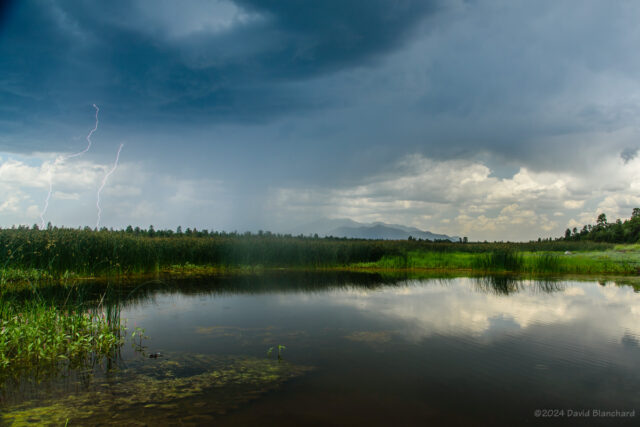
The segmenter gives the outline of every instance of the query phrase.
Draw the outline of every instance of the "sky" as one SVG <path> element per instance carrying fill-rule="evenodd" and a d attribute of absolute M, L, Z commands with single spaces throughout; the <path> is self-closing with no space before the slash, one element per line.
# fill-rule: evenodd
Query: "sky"
<path fill-rule="evenodd" d="M 326 0 L 319 2 L 296 0 L 144 0 L 97 2 L 74 0 L 0 1 L 0 227 L 47 222 L 63 226 L 153 227 L 286 232 L 324 218 L 346 218 L 365 223 L 381 221 L 480 240 L 521 240 L 561 236 L 565 229 L 592 223 L 601 211 L 611 220 L 629 218 L 634 207 L 640 207 L 640 56 L 635 53 L 640 42 L 640 3 L 631 1 L 552 1 Z M 98 223 L 97 192 L 103 183 Z"/>

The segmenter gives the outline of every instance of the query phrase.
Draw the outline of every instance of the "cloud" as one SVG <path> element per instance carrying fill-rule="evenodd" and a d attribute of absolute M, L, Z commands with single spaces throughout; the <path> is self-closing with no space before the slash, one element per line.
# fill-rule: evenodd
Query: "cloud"
<path fill-rule="evenodd" d="M 525 164 L 530 170 L 583 168 L 602 153 L 604 140 L 608 150 L 622 149 L 638 137 L 635 127 L 638 61 L 626 54 L 640 37 L 628 17 L 633 15 L 633 5 L 610 7 L 591 5 L 578 15 L 570 1 L 535 6 L 514 2 L 483 3 L 411 1 L 332 1 L 313 6 L 297 1 L 272 2 L 247 0 L 208 2 L 134 2 L 122 3 L 50 2 L 45 5 L 15 4 L 4 37 L 0 38 L 0 65 L 6 73 L 0 84 L 0 107 L 5 124 L 0 147 L 12 151 L 59 150 L 71 131 L 86 120 L 84 107 L 94 101 L 104 105 L 117 137 L 128 134 L 169 163 L 171 142 L 178 140 L 191 151 L 200 150 L 222 132 L 209 126 L 234 123 L 242 128 L 228 132 L 222 142 L 236 146 L 232 153 L 245 152 L 252 168 L 264 158 L 263 145 L 288 151 L 306 166 L 309 179 L 329 180 L 328 167 L 343 174 L 370 173 L 386 161 L 416 152 L 435 159 L 468 158 L 485 152 L 496 160 Z M 297 170 L 272 156 L 273 170 L 289 170 L 289 179 Z M 562 25 L 565 16 L 572 16 L 572 25 Z"/>
<path fill-rule="evenodd" d="M 103 193 L 103 206 L 107 225 L 121 227 L 132 224 L 174 228 L 178 224 L 202 228 L 255 230 L 259 228 L 287 232 L 295 225 L 326 217 L 335 218 L 347 217 L 362 222 L 379 221 L 409 225 L 435 232 L 468 236 L 473 240 L 526 240 L 561 235 L 566 227 L 578 227 L 593 222 L 599 213 L 605 212 L 610 220 L 628 217 L 632 209 L 640 205 L 640 177 L 636 173 L 640 160 L 634 159 L 621 168 L 615 157 L 603 158 L 599 173 L 537 172 L 522 167 L 499 178 L 490 167 L 477 160 L 433 160 L 414 153 L 357 182 L 341 186 L 272 186 L 263 194 L 238 195 L 232 182 L 220 179 L 178 177 L 164 170 L 156 171 L 143 162 L 124 161 L 111 177 Z M 112 164 L 100 164 L 90 159 L 61 161 L 57 154 L 47 154 L 42 157 L 6 156 L 0 162 L 0 206 L 4 226 L 34 220 L 34 206 L 42 206 L 51 181 L 54 191 L 46 218 L 56 224 L 91 224 L 95 211 L 95 190 Z"/>
<path fill-rule="evenodd" d="M 6 19 L 9 13 L 10 9 L 12 5 L 12 1 L 2 1 L 4 2 L 0 2 L 0 29 L 4 28 L 3 27 L 4 22 Z"/>
<path fill-rule="evenodd" d="M 339 188 L 273 188 L 268 207 L 275 217 L 314 219 L 320 216 L 339 218 L 346 217 L 365 222 L 381 221 L 411 225 L 430 231 L 469 236 L 478 240 L 491 240 L 498 236 L 503 240 L 525 240 L 548 236 L 559 236 L 567 225 L 576 226 L 576 220 L 561 221 L 557 211 L 566 209 L 575 213 L 583 223 L 590 223 L 596 212 L 603 210 L 612 215 L 624 213 L 628 218 L 633 206 L 640 205 L 640 199 L 636 194 L 640 179 L 633 163 L 621 171 L 613 158 L 603 162 L 602 174 L 608 174 L 611 182 L 626 182 L 625 186 L 601 197 L 603 183 L 598 184 L 598 176 L 551 172 L 535 172 L 522 167 L 513 175 L 500 178 L 493 176 L 491 169 L 479 162 L 460 160 L 437 161 L 413 154 L 398 162 L 386 172 L 366 177 L 361 184 Z M 587 215 L 579 212 L 587 203 L 595 209 Z M 617 169 L 617 177 L 612 171 Z"/>
<path fill-rule="evenodd" d="M 401 2 L 391 2 L 383 0 L 361 0 L 351 1 L 331 0 L 312 5 L 290 0 L 274 2 L 261 0 L 241 0 L 237 3 L 250 10 L 254 10 L 269 17 L 280 38 L 279 47 L 267 64 L 287 74 L 316 74 L 356 65 L 361 66 L 364 61 L 398 46 L 425 16 L 435 12 L 435 1 L 410 0 Z"/>
<path fill-rule="evenodd" d="M 49 2 L 45 4 L 18 3 L 11 9 L 4 37 L 0 38 L 0 60 L 5 76 L 0 83 L 0 104 L 7 124 L 14 132 L 29 119 L 32 123 L 43 120 L 37 113 L 48 111 L 50 117 L 68 117 L 68 106 L 96 102 L 112 107 L 120 121 L 131 123 L 132 115 L 149 120 L 163 116 L 189 116 L 189 121 L 256 121 L 315 104 L 296 93 L 289 83 L 362 65 L 401 45 L 426 15 L 434 12 L 433 2 L 420 0 L 393 2 L 385 0 L 328 1 L 313 5 L 295 1 L 270 2 L 256 1 L 194 1 L 183 4 L 139 0 L 124 3 Z"/>
<path fill-rule="evenodd" d="M 55 178 L 58 196 L 72 195 L 85 213 L 90 211 L 88 191 L 64 187 L 91 183 L 118 141 L 127 142 L 126 163 L 144 165 L 144 171 L 165 187 L 161 196 L 150 195 L 151 185 L 129 185 L 132 181 L 110 181 L 104 196 L 117 198 L 124 223 L 127 210 L 143 221 L 155 220 L 173 224 L 206 220 L 189 207 L 219 198 L 216 211 L 225 213 L 211 221 L 245 229 L 281 224 L 303 221 L 307 215 L 347 216 L 368 221 L 399 222 L 459 234 L 466 229 L 475 238 L 500 239 L 530 238 L 557 232 L 600 209 L 625 217 L 638 192 L 637 159 L 640 59 L 630 54 L 640 42 L 640 31 L 634 19 L 640 6 L 630 2 L 612 5 L 592 2 L 577 10 L 573 1 L 535 3 L 506 1 L 486 2 L 402 0 L 334 0 L 313 4 L 296 1 L 227 0 L 96 2 L 54 0 L 42 3 L 16 2 L 1 12 L 0 43 L 0 150 L 55 162 L 47 153 L 69 152 L 93 125 L 91 103 L 101 105 L 101 125 L 83 173 Z M 3 163 L 6 171 L 12 168 L 14 199 L 5 209 L 23 209 L 40 203 L 35 193 L 48 187 L 45 165 Z M 209 192 L 188 192 L 198 183 Z M 166 209 L 171 200 L 182 208 Z"/>
<path fill-rule="evenodd" d="M 174 228 L 177 217 L 186 224 L 203 228 L 221 228 L 228 225 L 230 205 L 222 183 L 208 180 L 180 179 L 165 173 L 160 175 L 148 171 L 143 163 L 123 162 L 111 176 L 102 194 L 103 225 L 122 228 L 129 224 Z M 38 223 L 51 180 L 53 191 L 45 219 L 56 225 L 74 226 L 95 224 L 96 208 L 96 191 L 105 175 L 112 165 L 95 163 L 88 160 L 65 161 L 45 160 L 38 164 L 38 158 L 21 156 L 8 156 L 0 162 L 0 219 L 3 226 Z"/>
<path fill-rule="evenodd" d="M 630 161 L 636 158 L 638 153 L 638 148 L 626 148 L 620 153 L 620 157 L 624 162 L 626 164 Z"/>
<path fill-rule="evenodd" d="M 566 200 L 563 202 L 563 206 L 568 209 L 578 209 L 583 207 L 585 202 L 584 200 Z"/>
<path fill-rule="evenodd" d="M 219 0 L 194 0 L 178 6 L 172 0 L 160 0 L 154 1 L 152 6 L 149 1 L 135 0 L 124 6 L 128 13 L 117 15 L 107 15 L 106 17 L 110 25 L 127 28 L 133 31 L 144 33 L 151 37 L 178 42 L 183 39 L 197 35 L 205 35 L 212 36 L 231 31 L 236 27 L 246 25 L 260 19 L 260 15 L 249 13 L 241 8 L 231 1 Z"/>
<path fill-rule="evenodd" d="M 13 194 L 7 196 L 4 201 L 0 205 L 0 212 L 18 212 L 20 203 L 22 198 L 17 194 Z"/>

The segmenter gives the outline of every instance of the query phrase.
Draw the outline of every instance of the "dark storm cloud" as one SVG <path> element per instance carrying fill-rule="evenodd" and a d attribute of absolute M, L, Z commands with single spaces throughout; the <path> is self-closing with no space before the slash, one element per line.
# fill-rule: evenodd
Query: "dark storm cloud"
<path fill-rule="evenodd" d="M 625 148 L 620 154 L 620 157 L 626 165 L 628 163 L 632 160 L 636 158 L 638 154 L 639 148 Z"/>
<path fill-rule="evenodd" d="M 366 0 L 356 1 L 330 0 L 319 2 L 302 2 L 295 0 L 239 0 L 238 4 L 272 18 L 277 33 L 280 37 L 281 46 L 264 58 L 264 65 L 278 77 L 292 77 L 305 76 L 337 70 L 348 66 L 361 65 L 368 60 L 397 46 L 424 16 L 435 11 L 434 1 L 414 0 L 393 1 L 383 0 Z"/>
<path fill-rule="evenodd" d="M 30 140 L 27 129 L 43 122 L 45 116 L 53 122 L 68 121 L 80 111 L 77 107 L 96 102 L 108 105 L 119 112 L 118 122 L 161 118 L 165 121 L 197 121 L 205 117 L 208 121 L 264 121 L 288 112 L 319 108 L 325 103 L 304 96 L 300 91 L 288 88 L 287 84 L 365 64 L 401 45 L 418 23 L 435 9 L 432 1 L 416 0 L 393 1 L 385 0 L 324 1 L 320 2 L 242 0 L 235 3 L 237 10 L 247 19 L 237 19 L 221 30 L 213 31 L 205 26 L 174 35 L 169 26 L 183 25 L 186 29 L 194 23 L 187 20 L 181 23 L 175 8 L 205 8 L 205 2 L 87 2 L 83 1 L 19 2 L 11 9 L 0 40 L 0 68 L 4 71 L 0 83 L 0 107 L 3 133 L 22 133 L 21 145 Z M 12 150 L 53 149 L 57 147 L 17 147 L 6 136 L 0 142 L 0 148 Z M 150 12 L 160 13 L 164 21 L 149 19 Z"/>
<path fill-rule="evenodd" d="M 238 193 L 263 192 L 263 186 L 288 184 L 338 186 L 352 185 L 393 165 L 404 156 L 418 153 L 435 160 L 472 159 L 484 162 L 494 170 L 514 171 L 523 165 L 532 170 L 589 170 L 601 157 L 636 145 L 640 57 L 629 54 L 640 41 L 635 18 L 639 11 L 634 3 L 585 2 L 579 10 L 572 1 L 517 2 L 507 1 L 484 2 L 401 0 L 260 1 L 256 0 L 174 2 L 170 0 L 15 2 L 0 39 L 0 151 L 72 151 L 79 145 L 68 139 L 90 129 L 94 101 L 103 108 L 94 150 L 113 150 L 119 139 L 127 139 L 128 158 L 149 158 L 159 168 L 182 168 L 193 174 L 213 174 L 233 181 Z"/>
<path fill-rule="evenodd" d="M 443 201 L 432 192 L 412 199 L 406 180 L 416 175 L 449 193 L 445 178 L 490 186 L 496 198 L 506 206 L 480 206 L 466 191 L 440 214 L 443 221 L 459 214 L 463 221 L 504 212 L 485 224 L 503 226 L 510 215 L 524 218 L 537 208 L 543 224 L 561 217 L 565 199 L 569 209 L 585 209 L 578 223 L 589 222 L 588 215 L 606 194 L 634 181 L 638 137 L 640 56 L 632 54 L 640 43 L 640 3 L 628 2 L 546 0 L 537 1 L 313 0 L 130 0 L 126 1 L 24 0 L 1 9 L 0 36 L 0 150 L 7 173 L 30 172 L 22 176 L 27 184 L 40 176 L 38 191 L 46 188 L 46 168 L 19 168 L 9 160 L 17 152 L 76 152 L 84 147 L 84 137 L 93 125 L 93 103 L 100 105 L 100 126 L 91 149 L 82 160 L 96 166 L 110 164 L 120 141 L 126 144 L 119 173 L 133 169 L 181 183 L 168 190 L 149 177 L 133 196 L 159 193 L 157 198 L 137 210 L 146 223 L 166 205 L 192 195 L 184 210 L 194 211 L 200 198 L 225 208 L 232 228 L 260 224 L 268 206 L 279 206 L 279 197 L 314 206 L 317 196 L 326 195 L 327 214 L 335 215 L 344 202 L 351 208 L 344 215 L 372 214 L 380 201 L 399 222 L 430 213 L 429 200 Z M 637 202 L 633 192 L 606 200 L 603 209 Z M 32 165 L 51 157 L 40 153 L 15 156 Z M 444 171 L 464 165 L 463 175 L 426 174 L 424 170 Z M 518 208 L 512 206 L 544 189 L 546 196 Z M 228 198 L 204 191 L 211 182 L 224 189 Z M 16 207 L 16 219 L 25 213 L 11 200 L 0 203 L 0 210 Z M 34 193 L 29 208 L 38 218 L 39 197 Z M 358 198 L 365 185 L 374 204 Z M 16 200 L 16 188 L 5 187 L 4 193 Z M 399 202 L 404 198 L 419 204 L 410 208 Z M 421 159 L 412 170 L 405 159 Z M 377 182 L 388 183 L 384 192 L 378 192 Z M 346 203 L 354 196 L 363 208 Z M 209 213 L 202 210 L 202 225 L 207 224 Z M 284 224 L 297 217 L 282 214 Z M 175 211 L 166 221 L 178 221 Z"/>
<path fill-rule="evenodd" d="M 0 0 L 0 32 L 3 27 L 4 22 L 8 14 L 12 1 L 10 0 Z"/>

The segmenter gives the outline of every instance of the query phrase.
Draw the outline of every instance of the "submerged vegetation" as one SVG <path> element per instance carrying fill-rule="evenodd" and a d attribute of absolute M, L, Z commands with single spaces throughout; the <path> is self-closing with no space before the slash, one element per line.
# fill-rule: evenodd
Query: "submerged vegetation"
<path fill-rule="evenodd" d="M 0 417 L 3 424 L 18 425 L 25 423 L 45 423 L 64 426 L 69 421 L 76 426 L 98 423 L 105 425 L 128 423 L 133 419 L 144 420 L 145 424 L 187 423 L 212 424 L 212 414 L 223 414 L 242 403 L 251 400 L 293 378 L 304 374 L 312 368 L 261 358 L 239 357 L 215 357 L 203 355 L 168 356 L 151 364 L 144 364 L 143 359 L 114 374 L 106 381 L 87 391 L 44 400 L 37 403 L 27 402 L 7 408 Z M 190 404 L 188 417 L 177 409 L 188 400 Z M 201 405 L 193 404 L 194 400 L 201 401 Z"/>

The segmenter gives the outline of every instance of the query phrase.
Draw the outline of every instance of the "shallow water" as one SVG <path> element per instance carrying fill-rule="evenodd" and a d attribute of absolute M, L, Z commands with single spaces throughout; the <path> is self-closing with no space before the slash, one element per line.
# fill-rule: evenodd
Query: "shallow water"
<path fill-rule="evenodd" d="M 638 423 L 640 404 L 640 296 L 632 287 L 609 281 L 522 281 L 505 278 L 391 279 L 378 276 L 286 273 L 172 284 L 151 284 L 128 294 L 121 316 L 130 324 L 144 327 L 149 339 L 143 341 L 146 354 L 160 352 L 163 356 L 152 360 L 126 345 L 116 368 L 98 367 L 92 371 L 34 385 L 28 382 L 4 389 L 2 409 L 3 422 L 91 424 L 262 425 L 389 425 L 507 425 L 563 423 L 604 425 Z M 617 412 L 597 415 L 596 410 Z"/>

